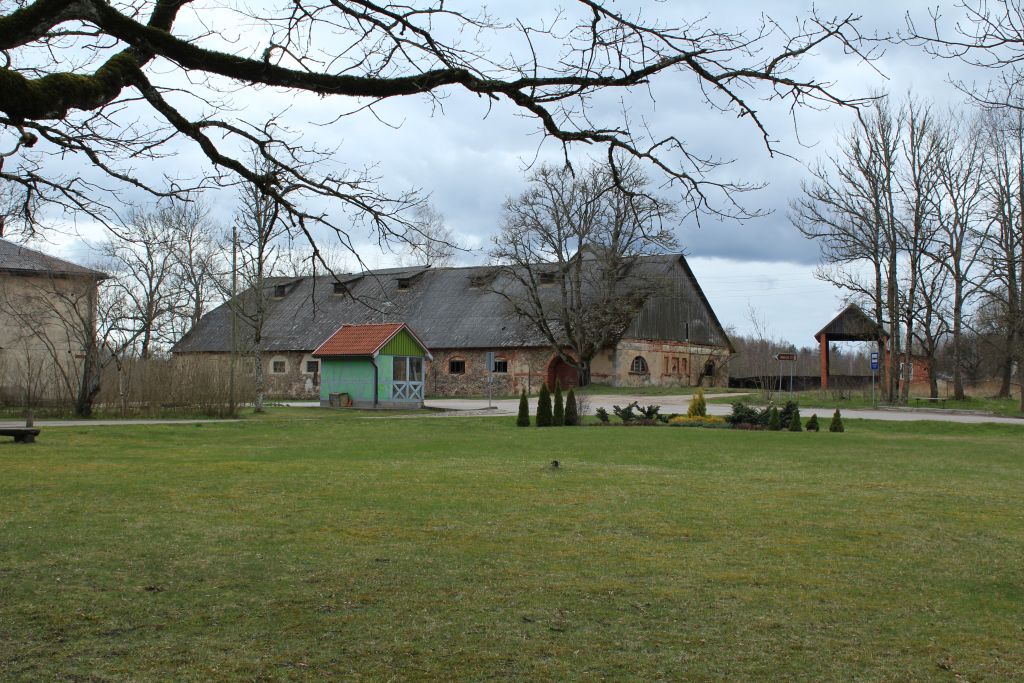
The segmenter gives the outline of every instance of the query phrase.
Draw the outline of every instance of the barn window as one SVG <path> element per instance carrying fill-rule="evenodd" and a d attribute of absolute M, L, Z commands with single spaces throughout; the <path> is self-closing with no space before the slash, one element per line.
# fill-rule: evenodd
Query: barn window
<path fill-rule="evenodd" d="M 495 359 L 493 367 L 493 373 L 508 373 L 508 361 L 504 359 Z"/>
<path fill-rule="evenodd" d="M 335 282 L 333 284 L 333 294 L 338 295 L 342 295 L 348 292 L 345 283 Z"/>
<path fill-rule="evenodd" d="M 460 375 L 465 373 L 466 369 L 465 359 L 450 359 L 449 364 L 448 373 L 452 375 Z"/>
<path fill-rule="evenodd" d="M 553 271 L 546 271 L 539 274 L 539 278 L 540 284 L 555 284 L 556 275 Z"/>
<path fill-rule="evenodd" d="M 630 369 L 630 373 L 643 374 L 648 374 L 648 366 L 646 360 L 642 356 L 638 356 L 633 359 Z"/>
<path fill-rule="evenodd" d="M 287 361 L 282 359 L 274 359 L 271 364 L 271 372 L 274 374 L 285 374 L 287 371 Z"/>
<path fill-rule="evenodd" d="M 276 285 L 274 288 L 274 295 L 273 293 L 274 298 L 284 298 L 287 293 L 287 285 Z"/>
<path fill-rule="evenodd" d="M 308 374 L 317 374 L 319 370 L 319 361 L 315 360 L 306 360 L 305 371 Z"/>
<path fill-rule="evenodd" d="M 411 278 L 399 278 L 397 281 L 397 286 L 399 290 L 406 290 L 411 288 Z"/>

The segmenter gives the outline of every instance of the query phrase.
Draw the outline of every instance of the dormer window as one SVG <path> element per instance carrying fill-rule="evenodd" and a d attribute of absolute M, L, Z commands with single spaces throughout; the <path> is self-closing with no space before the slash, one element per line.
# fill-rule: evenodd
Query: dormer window
<path fill-rule="evenodd" d="M 338 282 L 333 282 L 333 294 L 338 295 L 342 295 L 348 293 L 347 287 L 344 283 Z"/>
<path fill-rule="evenodd" d="M 540 284 L 544 285 L 555 284 L 556 275 L 554 272 L 548 271 L 539 273 L 539 278 Z"/>
<path fill-rule="evenodd" d="M 487 278 L 484 276 L 474 276 L 470 278 L 470 286 L 474 288 L 479 288 L 485 286 L 487 282 Z"/>
<path fill-rule="evenodd" d="M 276 285 L 274 288 L 274 295 L 273 293 L 274 298 L 284 298 L 287 293 L 287 285 Z"/>
<path fill-rule="evenodd" d="M 411 278 L 397 278 L 397 285 L 399 290 L 407 290 L 411 288 Z"/>

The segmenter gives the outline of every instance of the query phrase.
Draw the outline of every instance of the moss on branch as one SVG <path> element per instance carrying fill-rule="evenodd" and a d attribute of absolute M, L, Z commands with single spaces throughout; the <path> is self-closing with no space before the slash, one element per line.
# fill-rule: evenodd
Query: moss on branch
<path fill-rule="evenodd" d="M 63 119 L 71 109 L 92 110 L 108 103 L 117 97 L 126 85 L 130 84 L 139 67 L 138 60 L 128 51 L 124 51 L 111 58 L 92 74 L 55 73 L 36 79 L 28 79 L 16 71 L 9 69 L 0 69 L 0 109 L 10 118 L 16 120 L 34 120 Z"/>

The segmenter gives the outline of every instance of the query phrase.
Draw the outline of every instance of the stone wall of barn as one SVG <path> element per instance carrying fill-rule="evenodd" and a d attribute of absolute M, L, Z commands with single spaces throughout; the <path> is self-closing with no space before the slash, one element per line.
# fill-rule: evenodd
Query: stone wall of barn
<path fill-rule="evenodd" d="M 436 396 L 486 396 L 488 392 L 487 349 L 431 349 L 433 361 L 428 362 L 426 378 L 426 394 Z M 553 354 L 548 348 L 495 349 L 495 361 L 506 363 L 507 371 L 493 373 L 492 395 L 497 396 L 517 394 L 525 387 L 530 394 L 538 392 L 544 380 L 548 365 Z"/>
<path fill-rule="evenodd" d="M 623 339 L 616 349 L 599 354 L 592 363 L 591 374 L 593 382 L 615 386 L 696 386 L 703 370 L 709 373 L 703 379 L 703 386 L 728 387 L 728 350 L 722 347 L 701 345 L 665 340 Z"/>
<path fill-rule="evenodd" d="M 263 356 L 264 372 L 267 397 L 306 400 L 319 399 L 320 383 L 320 362 L 307 352 L 265 352 Z M 315 371 L 306 363 L 316 363 Z"/>

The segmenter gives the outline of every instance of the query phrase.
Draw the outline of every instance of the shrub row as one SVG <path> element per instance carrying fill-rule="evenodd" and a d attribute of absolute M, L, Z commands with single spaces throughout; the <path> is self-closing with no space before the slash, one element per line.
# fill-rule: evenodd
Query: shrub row
<path fill-rule="evenodd" d="M 575 426 L 580 424 L 579 415 L 574 391 L 571 387 L 564 399 L 560 386 L 556 379 L 553 405 L 551 393 L 546 384 L 543 384 L 539 393 L 535 425 L 539 427 L 558 426 Z M 531 423 L 529 409 L 529 404 L 525 389 L 523 389 L 520 398 L 517 421 L 517 427 L 529 427 Z"/>

